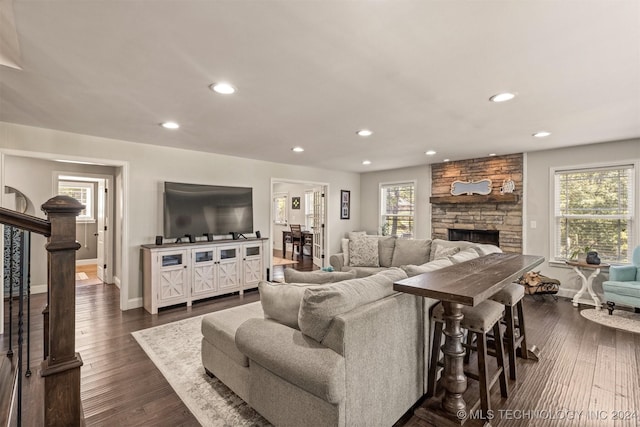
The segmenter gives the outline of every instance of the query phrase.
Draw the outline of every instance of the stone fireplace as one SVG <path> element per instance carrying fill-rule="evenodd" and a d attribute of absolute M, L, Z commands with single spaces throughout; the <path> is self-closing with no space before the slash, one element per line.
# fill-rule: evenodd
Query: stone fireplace
<path fill-rule="evenodd" d="M 432 195 L 430 199 L 432 207 L 432 238 L 451 240 L 466 240 L 478 243 L 488 243 L 497 245 L 505 252 L 522 253 L 522 224 L 523 154 L 506 155 L 437 164 L 432 165 Z M 451 196 L 451 184 L 455 181 L 478 181 L 490 178 L 492 191 L 487 195 L 469 195 Z M 515 185 L 515 192 L 502 194 L 500 190 L 505 180 L 512 180 Z"/>

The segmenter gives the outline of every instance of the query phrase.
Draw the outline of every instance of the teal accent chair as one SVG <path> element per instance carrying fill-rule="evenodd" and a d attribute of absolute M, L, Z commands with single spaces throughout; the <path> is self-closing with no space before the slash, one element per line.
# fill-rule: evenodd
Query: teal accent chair
<path fill-rule="evenodd" d="M 611 266 L 609 270 L 609 280 L 603 282 L 603 289 L 608 311 L 611 316 L 616 304 L 627 306 L 634 307 L 636 313 L 640 313 L 640 245 L 633 250 L 632 265 Z"/>

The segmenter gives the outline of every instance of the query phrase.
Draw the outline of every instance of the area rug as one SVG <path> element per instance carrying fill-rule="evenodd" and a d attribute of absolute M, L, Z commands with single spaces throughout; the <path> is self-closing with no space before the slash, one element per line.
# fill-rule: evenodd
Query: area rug
<path fill-rule="evenodd" d="M 221 426 L 269 426 L 270 424 L 216 378 L 211 378 L 205 373 L 200 356 L 201 337 L 200 328 L 202 316 L 199 316 L 131 333 L 201 425 L 209 427 Z"/>
<path fill-rule="evenodd" d="M 298 262 L 299 261 L 290 260 L 283 258 L 273 256 L 273 265 L 276 266 L 281 266 L 297 264 Z"/>
<path fill-rule="evenodd" d="M 75 273 L 75 279 L 76 281 L 83 280 L 88 280 L 88 278 L 89 278 L 87 274 L 83 272 L 78 272 L 80 273 Z"/>
<path fill-rule="evenodd" d="M 614 310 L 613 315 L 609 315 L 606 309 L 599 310 L 591 309 L 585 309 L 580 312 L 581 315 L 587 319 L 602 325 L 617 329 L 640 334 L 640 314 L 621 310 Z"/>

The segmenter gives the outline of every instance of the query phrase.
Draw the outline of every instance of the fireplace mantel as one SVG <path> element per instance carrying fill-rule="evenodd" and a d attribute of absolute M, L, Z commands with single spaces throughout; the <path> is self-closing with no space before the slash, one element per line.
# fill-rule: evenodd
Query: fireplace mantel
<path fill-rule="evenodd" d="M 486 203 L 518 203 L 519 199 L 518 195 L 514 193 L 507 193 L 509 194 L 479 195 L 470 195 L 448 196 L 438 196 L 430 197 L 430 203 L 435 204 L 463 204 Z"/>

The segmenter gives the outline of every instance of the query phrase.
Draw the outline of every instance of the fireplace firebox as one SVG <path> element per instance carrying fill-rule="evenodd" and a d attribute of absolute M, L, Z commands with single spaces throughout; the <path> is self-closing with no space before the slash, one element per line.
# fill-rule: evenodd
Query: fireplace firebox
<path fill-rule="evenodd" d="M 499 247 L 499 231 L 495 230 L 485 230 L 453 229 L 448 229 L 448 240 L 453 241 L 458 241 L 463 240 L 483 244 L 491 244 Z"/>

